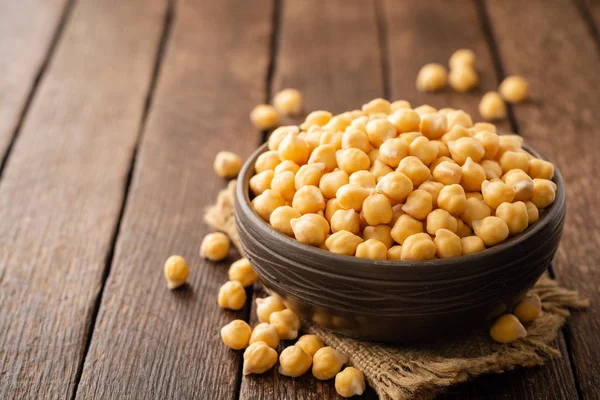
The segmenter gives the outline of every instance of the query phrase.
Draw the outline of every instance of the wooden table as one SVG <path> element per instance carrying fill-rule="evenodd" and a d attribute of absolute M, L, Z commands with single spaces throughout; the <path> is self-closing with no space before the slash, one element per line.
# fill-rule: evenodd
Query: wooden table
<path fill-rule="evenodd" d="M 227 183 L 213 175 L 211 164 L 217 150 L 228 149 L 246 156 L 265 138 L 249 124 L 248 111 L 285 86 L 301 89 L 308 110 L 324 108 L 336 112 L 355 108 L 376 97 L 463 108 L 477 116 L 478 99 L 508 74 L 521 74 L 531 81 L 534 101 L 510 108 L 510 119 L 499 127 L 523 135 L 529 143 L 549 155 L 562 171 L 568 190 L 568 215 L 563 238 L 552 272 L 563 285 L 579 290 L 593 301 L 590 310 L 573 316 L 556 341 L 564 356 L 542 367 L 489 376 L 449 390 L 442 398 L 495 399 L 600 399 L 600 194 L 600 0 L 406 1 L 382 0 L 219 0 L 5 0 L 0 3 L 0 399 L 162 399 L 283 398 L 316 399 L 337 398 L 332 384 L 307 377 L 293 380 L 272 372 L 263 376 L 241 377 L 241 355 L 220 344 L 219 328 L 234 318 L 254 318 L 251 303 L 240 312 L 225 312 L 216 305 L 216 294 L 235 255 L 217 266 L 199 258 L 197 246 L 210 229 L 203 224 L 203 209 Z M 476 51 L 482 89 L 469 93 L 422 94 L 415 91 L 416 71 L 427 62 L 446 62 L 451 53 L 462 46 Z M 162 262 L 174 252 L 183 255 L 193 267 L 188 288 L 168 292 L 162 274 Z"/>

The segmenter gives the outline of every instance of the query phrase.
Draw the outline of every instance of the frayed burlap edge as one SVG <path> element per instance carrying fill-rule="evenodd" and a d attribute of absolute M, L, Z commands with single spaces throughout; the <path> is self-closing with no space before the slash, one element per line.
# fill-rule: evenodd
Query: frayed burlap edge
<path fill-rule="evenodd" d="M 349 355 L 351 364 L 363 371 L 370 386 L 374 388 L 381 399 L 429 399 L 451 386 L 485 373 L 499 373 L 519 367 L 529 367 L 544 364 L 546 358 L 560 356 L 559 350 L 551 345 L 570 313 L 567 308 L 579 309 L 587 307 L 588 301 L 581 298 L 578 292 L 559 287 L 557 283 L 544 275 L 530 291 L 541 296 L 544 312 L 538 319 L 527 325 L 527 337 L 509 345 L 496 344 L 490 339 L 487 332 L 476 332 L 464 337 L 418 345 L 394 346 L 351 339 L 313 325 L 304 327 L 308 332 L 318 335 L 324 342 Z M 235 181 L 231 181 L 226 189 L 219 193 L 216 203 L 206 209 L 205 220 L 208 224 L 228 234 L 233 244 L 241 251 L 235 224 L 234 203 Z"/>

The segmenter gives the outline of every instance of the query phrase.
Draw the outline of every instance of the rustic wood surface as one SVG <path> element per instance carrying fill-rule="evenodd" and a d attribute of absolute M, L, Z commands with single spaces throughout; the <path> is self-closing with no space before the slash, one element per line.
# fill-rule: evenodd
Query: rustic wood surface
<path fill-rule="evenodd" d="M 553 272 L 560 281 L 592 298 L 590 311 L 574 314 L 556 342 L 564 358 L 549 361 L 546 366 L 487 376 L 450 389 L 439 398 L 466 399 L 600 399 L 598 360 L 600 356 L 600 219 L 598 215 L 600 139 L 594 129 L 600 125 L 599 67 L 600 63 L 600 1 L 594 0 L 521 1 L 463 0 L 457 2 L 405 0 L 326 1 L 259 0 L 255 2 L 192 0 L 47 0 L 0 1 L 0 399 L 81 398 L 339 399 L 331 382 L 319 382 L 308 375 L 296 380 L 281 376 L 274 370 L 261 376 L 241 377 L 241 355 L 220 344 L 219 327 L 238 317 L 256 323 L 253 300 L 240 312 L 226 312 L 217 307 L 215 296 L 237 254 L 218 264 L 199 259 L 198 245 L 209 230 L 202 222 L 203 209 L 227 183 L 213 175 L 212 158 L 219 149 L 231 149 L 246 157 L 264 138 L 247 120 L 250 109 L 284 87 L 296 87 L 303 93 L 307 110 L 328 109 L 337 112 L 355 108 L 374 97 L 404 98 L 412 103 L 463 108 L 477 116 L 478 99 L 508 74 L 520 74 L 530 79 L 534 100 L 511 108 L 510 118 L 498 125 L 502 130 L 517 132 L 557 163 L 565 179 L 568 193 L 567 223 Z M 427 62 L 445 63 L 455 48 L 467 47 L 477 52 L 480 88 L 466 95 L 447 90 L 437 94 L 418 94 L 413 83 L 420 67 Z M 192 270 L 188 285 L 174 293 L 165 290 L 161 263 L 174 252 L 185 256 Z M 248 289 L 249 299 L 260 294 Z M 371 390 L 363 398 L 377 398 Z"/>

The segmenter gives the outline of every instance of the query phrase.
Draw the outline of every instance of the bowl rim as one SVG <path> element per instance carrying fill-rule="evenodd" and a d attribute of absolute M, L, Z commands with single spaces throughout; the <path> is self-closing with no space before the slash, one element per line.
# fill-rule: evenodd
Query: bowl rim
<path fill-rule="evenodd" d="M 344 273 L 348 276 L 362 277 L 374 268 L 381 268 L 380 272 L 386 272 L 389 268 L 396 272 L 414 272 L 415 267 L 424 273 L 436 271 L 441 267 L 459 267 L 484 258 L 493 257 L 512 248 L 534 236 L 556 218 L 561 216 L 561 212 L 566 206 L 566 196 L 562 176 L 554 163 L 554 175 L 552 180 L 557 186 L 556 197 L 553 203 L 542 212 L 538 220 L 524 231 L 499 244 L 473 254 L 449 258 L 417 261 L 382 260 L 373 260 L 338 254 L 322 249 L 301 243 L 294 239 L 277 231 L 273 228 L 257 214 L 251 205 L 249 190 L 249 180 L 254 169 L 254 164 L 259 155 L 267 150 L 268 142 L 260 146 L 248 157 L 239 174 L 235 190 L 235 202 L 260 232 L 264 235 L 271 235 L 278 239 L 285 246 L 293 247 L 296 255 L 304 255 L 308 258 L 323 258 L 331 260 L 331 263 L 327 263 L 317 270 L 322 272 L 339 273 L 339 262 L 344 264 Z M 548 160 L 547 156 L 523 143 L 523 148 L 537 158 Z M 308 269 L 316 270 L 315 268 L 308 266 Z M 235 220 L 239 220 L 237 214 Z"/>

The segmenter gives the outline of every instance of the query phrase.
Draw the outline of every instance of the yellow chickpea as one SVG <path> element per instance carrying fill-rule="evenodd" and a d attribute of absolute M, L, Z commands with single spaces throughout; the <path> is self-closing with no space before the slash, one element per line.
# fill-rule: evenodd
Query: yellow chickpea
<path fill-rule="evenodd" d="M 515 235 L 525 230 L 528 225 L 528 216 L 526 204 L 521 201 L 513 203 L 503 203 L 498 206 L 495 215 L 504 221 L 508 227 L 511 235 Z"/>
<path fill-rule="evenodd" d="M 528 161 L 528 172 L 531 178 L 536 179 L 542 179 L 551 180 L 554 175 L 554 168 L 553 164 L 547 161 L 535 158 Z"/>
<path fill-rule="evenodd" d="M 445 187 L 441 189 L 437 199 L 438 207 L 447 211 L 451 214 L 457 216 L 461 214 L 466 210 L 467 206 L 467 201 L 466 196 L 464 190 L 461 185 L 455 184 L 445 186 Z"/>
<path fill-rule="evenodd" d="M 312 127 L 307 131 L 298 133 L 298 137 L 303 139 L 309 147 L 309 153 L 311 152 L 319 146 L 322 133 L 324 133 L 320 127 Z"/>
<path fill-rule="evenodd" d="M 366 133 L 360 130 L 352 128 L 348 128 L 344 133 L 342 139 L 342 149 L 356 148 L 366 153 L 368 153 L 372 150 L 372 146 Z"/>
<path fill-rule="evenodd" d="M 189 268 L 184 258 L 178 255 L 174 255 L 169 257 L 166 261 L 164 265 L 164 274 L 167 281 L 167 285 L 169 289 L 175 289 L 183 285 L 186 281 L 189 275 Z"/>
<path fill-rule="evenodd" d="M 240 350 L 248 347 L 249 341 L 252 331 L 250 327 L 245 321 L 237 319 L 224 326 L 221 330 L 220 333 L 223 343 L 227 346 L 235 350 Z"/>
<path fill-rule="evenodd" d="M 327 221 L 331 221 L 333 216 L 336 211 L 344 209 L 341 206 L 340 207 L 336 198 L 331 198 L 333 199 L 328 200 L 326 205 L 325 214 Z"/>
<path fill-rule="evenodd" d="M 469 128 L 473 126 L 472 118 L 469 114 L 462 110 L 451 110 L 446 115 L 448 123 L 447 126 L 448 130 L 452 130 L 456 126 L 461 126 L 465 128 Z"/>
<path fill-rule="evenodd" d="M 409 151 L 409 147 L 408 143 L 404 140 L 400 138 L 393 138 L 389 139 L 382 144 L 379 149 L 379 158 L 382 162 L 391 167 L 396 168 L 399 164 L 402 159 L 408 155 Z M 422 138 L 426 140 L 426 138 Z"/>
<path fill-rule="evenodd" d="M 397 221 L 400 217 L 401 215 L 405 214 L 402 208 L 404 204 L 399 203 L 399 204 L 394 205 L 392 208 L 393 213 L 392 215 L 392 219 L 388 225 L 393 228 Z"/>
<path fill-rule="evenodd" d="M 342 366 L 348 362 L 348 357 L 344 354 L 328 346 L 320 348 L 314 355 L 313 360 L 312 373 L 314 377 L 320 380 L 327 380 L 333 378 L 341 370 Z"/>
<path fill-rule="evenodd" d="M 394 241 L 402 245 L 407 238 L 418 233 L 423 233 L 423 223 L 420 221 L 407 214 L 402 214 L 404 215 L 400 215 L 390 233 Z"/>
<path fill-rule="evenodd" d="M 352 121 L 349 128 L 346 129 L 348 129 L 352 128 L 363 132 L 366 133 L 366 125 L 369 121 L 369 117 L 367 116 L 360 116 Z"/>
<path fill-rule="evenodd" d="M 213 165 L 214 170 L 217 175 L 223 178 L 231 178 L 236 177 L 240 170 L 242 166 L 242 161 L 240 157 L 236 154 L 232 152 L 226 151 L 220 151 L 216 156 Z"/>
<path fill-rule="evenodd" d="M 259 341 L 249 345 L 244 352 L 243 375 L 256 374 L 261 374 L 267 371 L 273 367 L 277 361 L 278 356 L 276 351 L 265 343 Z"/>
<path fill-rule="evenodd" d="M 320 215 L 316 214 L 305 214 L 298 218 L 292 219 L 290 223 L 295 237 L 299 242 L 318 247 L 324 242 L 329 231 L 329 225 L 326 219 Z"/>
<path fill-rule="evenodd" d="M 240 282 L 236 281 L 228 281 L 219 289 L 218 298 L 218 303 L 220 307 L 229 309 L 234 310 L 239 310 L 244 307 L 247 298 L 244 288 Z"/>
<path fill-rule="evenodd" d="M 321 178 L 319 184 L 319 188 L 326 199 L 330 199 L 335 197 L 338 189 L 343 186 L 349 183 L 349 176 L 345 171 L 341 170 L 337 170 L 324 174 Z"/>
<path fill-rule="evenodd" d="M 362 207 L 363 216 L 368 224 L 372 226 L 389 223 L 392 217 L 392 206 L 389 199 L 384 194 L 373 192 L 364 201 Z"/>
<path fill-rule="evenodd" d="M 439 139 L 447 132 L 448 128 L 448 123 L 446 115 L 435 113 L 432 113 L 421 116 L 421 120 L 420 124 L 419 129 L 423 136 L 431 140 Z"/>
<path fill-rule="evenodd" d="M 265 104 L 261 104 L 254 107 L 250 114 L 250 119 L 253 125 L 257 128 L 261 130 L 268 130 L 274 128 L 279 122 L 279 115 L 277 111 L 273 106 Z"/>
<path fill-rule="evenodd" d="M 536 223 L 539 218 L 539 210 L 536 206 L 536 205 L 529 201 L 526 204 L 528 215 L 528 220 L 529 224 L 533 224 L 535 221 Z"/>
<path fill-rule="evenodd" d="M 391 247 L 393 243 L 393 240 L 391 236 L 391 230 L 392 228 L 388 225 L 378 225 L 376 226 L 366 226 L 363 231 L 363 238 L 365 241 L 370 239 L 374 239 L 383 243 L 386 247 L 386 249 Z"/>
<path fill-rule="evenodd" d="M 502 174 L 502 169 L 500 165 L 497 161 L 493 160 L 484 160 L 480 163 L 483 168 L 486 175 L 486 179 L 488 180 L 500 178 Z"/>
<path fill-rule="evenodd" d="M 345 230 L 339 230 L 328 237 L 325 242 L 325 245 L 329 251 L 337 254 L 350 255 L 354 255 L 358 247 L 364 240 L 357 235 Z"/>
<path fill-rule="evenodd" d="M 343 150 L 337 150 L 336 155 L 337 164 L 341 170 L 345 171 L 349 175 L 356 171 L 363 170 L 368 170 L 370 166 L 370 159 L 366 153 L 358 149 L 354 148 L 351 148 Z"/>
<path fill-rule="evenodd" d="M 346 116 L 342 115 L 336 115 L 326 124 L 322 128 L 326 131 L 338 132 L 342 132 L 351 124 L 351 119 Z"/>
<path fill-rule="evenodd" d="M 467 199 L 472 198 L 474 198 L 480 200 L 482 203 L 483 201 L 483 197 L 481 193 L 479 192 L 466 192 L 466 195 Z"/>
<path fill-rule="evenodd" d="M 293 172 L 289 171 L 284 171 L 274 176 L 271 181 L 270 188 L 274 191 L 278 193 L 287 201 L 292 201 L 293 198 L 296 191 L 295 184 L 295 177 Z"/>
<path fill-rule="evenodd" d="M 266 151 L 260 155 L 257 159 L 255 163 L 255 171 L 257 174 L 268 170 L 273 170 L 281 161 L 281 160 L 277 151 Z"/>
<path fill-rule="evenodd" d="M 482 159 L 485 154 L 485 150 L 481 143 L 473 138 L 467 137 L 463 137 L 448 143 L 449 150 L 453 158 L 457 163 L 461 165 L 465 163 L 466 159 L 470 157 L 473 161 L 478 162 Z"/>
<path fill-rule="evenodd" d="M 507 113 L 506 106 L 499 93 L 494 91 L 490 91 L 485 94 L 480 101 L 478 108 L 481 116 L 483 118 L 486 120 L 497 120 L 504 119 Z"/>
<path fill-rule="evenodd" d="M 463 66 L 475 67 L 476 55 L 472 50 L 468 49 L 457 49 L 451 56 L 449 60 L 449 64 L 450 68 L 457 68 Z"/>
<path fill-rule="evenodd" d="M 418 233 L 407 237 L 402 246 L 401 259 L 404 261 L 413 261 L 434 259 L 436 252 L 436 246 L 431 237 L 425 233 Z"/>
<path fill-rule="evenodd" d="M 499 136 L 495 132 L 485 131 L 481 131 L 474 134 L 473 138 L 480 142 L 483 147 L 485 152 L 484 157 L 488 159 L 494 159 L 498 151 L 499 147 Z"/>
<path fill-rule="evenodd" d="M 390 173 L 393 172 L 393 169 L 379 160 L 375 160 L 375 161 L 369 170 L 370 173 L 378 180 Z"/>
<path fill-rule="evenodd" d="M 390 102 L 384 99 L 380 98 L 376 98 L 367 103 L 362 106 L 362 112 L 368 115 L 379 113 L 390 114 L 392 112 Z"/>
<path fill-rule="evenodd" d="M 416 157 L 422 161 L 426 165 L 430 164 L 437 158 L 438 154 L 438 150 L 437 146 L 433 144 L 425 137 L 418 137 L 410 143 L 409 150 L 409 155 Z"/>
<path fill-rule="evenodd" d="M 294 235 L 291 225 L 291 219 L 301 218 L 301 213 L 297 210 L 292 207 L 288 206 L 282 206 L 277 208 L 271 213 L 270 217 L 269 222 L 272 227 L 279 232 L 289 236 L 293 237 Z"/>
<path fill-rule="evenodd" d="M 366 132 L 370 141 L 371 145 L 375 148 L 379 148 L 386 140 L 396 137 L 396 129 L 394 125 L 386 119 L 382 118 L 380 119 L 374 119 L 367 123 L 366 128 Z"/>
<path fill-rule="evenodd" d="M 301 214 L 316 213 L 325 209 L 325 200 L 321 191 L 318 187 L 310 185 L 301 187 L 294 195 L 292 203 L 292 207 L 298 210 Z"/>
<path fill-rule="evenodd" d="M 200 249 L 200 256 L 208 259 L 212 261 L 220 261 L 227 257 L 230 247 L 230 242 L 228 236 L 221 232 L 215 232 L 209 234 L 205 236 L 201 244 Z"/>
<path fill-rule="evenodd" d="M 403 140 L 409 145 L 416 139 L 423 136 L 420 131 L 416 131 L 414 132 L 410 132 L 402 133 L 397 137 Z"/>
<path fill-rule="evenodd" d="M 432 197 L 430 193 L 424 190 L 418 189 L 409 194 L 404 205 L 403 204 L 402 210 L 407 214 L 418 220 L 424 220 L 427 216 L 433 209 L 433 201 Z"/>
<path fill-rule="evenodd" d="M 330 220 L 331 225 L 331 229 L 333 233 L 340 231 L 348 231 L 354 234 L 359 234 L 360 230 L 360 218 L 358 213 L 353 209 L 344 210 L 342 209 L 335 212 L 332 216 Z"/>
<path fill-rule="evenodd" d="M 252 331 L 249 341 L 249 345 L 258 341 L 266 343 L 270 347 L 274 349 L 278 348 L 280 341 L 277 331 L 276 327 L 268 323 L 262 322 L 257 325 Z"/>
<path fill-rule="evenodd" d="M 305 186 L 318 186 L 321 178 L 325 172 L 325 165 L 321 163 L 316 163 L 314 164 L 308 164 L 301 166 L 299 170 L 295 176 L 295 189 L 298 190 Z"/>
<path fill-rule="evenodd" d="M 450 213 L 440 208 L 435 210 L 434 210 L 427 216 L 426 223 L 426 229 L 429 234 L 435 235 L 436 231 L 440 229 L 446 229 L 456 233 L 457 229 L 457 220 Z"/>
<path fill-rule="evenodd" d="M 377 181 L 374 175 L 369 171 L 360 170 L 362 171 L 357 171 L 351 174 L 349 178 L 349 183 L 356 184 L 364 188 L 369 189 L 375 189 Z"/>
<path fill-rule="evenodd" d="M 290 132 L 281 142 L 278 147 L 278 155 L 281 160 L 289 160 L 294 162 L 299 165 L 302 165 L 307 163 L 309 156 L 310 150 L 309 146 L 304 139 L 296 134 Z"/>
<path fill-rule="evenodd" d="M 505 183 L 500 181 L 492 182 L 486 180 L 482 184 L 482 192 L 483 198 L 486 204 L 490 207 L 494 209 L 498 207 L 502 203 L 507 202 L 509 203 L 513 201 L 515 194 L 513 187 L 510 186 Z"/>
<path fill-rule="evenodd" d="M 232 263 L 228 271 L 229 281 L 237 281 L 241 283 L 245 287 L 251 286 L 258 278 L 258 276 L 252 267 L 248 259 L 246 258 L 242 258 Z"/>
<path fill-rule="evenodd" d="M 436 181 L 441 183 L 445 185 L 449 185 L 456 184 L 460 183 L 463 175 L 463 170 L 459 165 L 452 161 L 443 161 L 436 165 L 432 173 L 433 177 Z"/>
<path fill-rule="evenodd" d="M 397 133 L 404 133 L 409 132 L 418 131 L 419 129 L 421 118 L 419 114 L 415 111 L 411 109 L 407 108 L 408 109 L 400 109 L 396 111 L 388 117 L 388 121 L 392 123 L 395 128 Z"/>
<path fill-rule="evenodd" d="M 381 242 L 375 239 L 369 239 L 357 245 L 356 252 L 356 257 L 361 258 L 373 259 L 378 260 L 385 260 L 387 256 L 387 247 Z"/>
<path fill-rule="evenodd" d="M 481 238 L 487 247 L 497 244 L 505 240 L 509 234 L 509 229 L 506 223 L 501 218 L 493 216 L 489 216 L 481 220 L 473 221 L 473 229 L 476 235 Z"/>
<path fill-rule="evenodd" d="M 485 246 L 482 239 L 477 236 L 469 236 L 461 238 L 461 246 L 463 255 L 467 255 L 476 253 L 485 249 Z"/>
<path fill-rule="evenodd" d="M 303 104 L 301 92 L 296 89 L 286 88 L 276 94 L 273 99 L 273 104 L 277 111 L 285 115 L 295 115 L 301 112 Z"/>
<path fill-rule="evenodd" d="M 259 195 L 263 193 L 267 190 L 271 188 L 272 181 L 275 175 L 273 170 L 266 170 L 255 175 L 251 177 L 249 181 L 249 185 L 251 190 L 254 195 Z"/>
<path fill-rule="evenodd" d="M 414 109 L 421 117 L 427 114 L 430 114 L 437 113 L 438 110 L 435 108 L 427 104 L 424 104 L 419 106 Z"/>
<path fill-rule="evenodd" d="M 470 137 L 468 129 L 461 125 L 455 125 L 439 139 L 447 145 L 452 141 L 457 140 L 461 138 L 468 138 Z"/>
<path fill-rule="evenodd" d="M 314 149 L 310 155 L 308 160 L 308 164 L 317 164 L 322 163 L 325 167 L 325 172 L 330 172 L 337 168 L 337 164 L 336 155 L 337 150 L 334 145 L 326 144 L 322 144 L 324 145 L 319 145 Z"/>
<path fill-rule="evenodd" d="M 533 181 L 533 189 L 531 198 L 531 202 L 539 209 L 545 208 L 554 202 L 556 193 L 556 185 L 550 180 L 534 178 Z"/>
<path fill-rule="evenodd" d="M 493 133 L 497 133 L 497 129 L 495 125 L 491 123 L 487 122 L 478 122 L 473 125 L 472 129 L 473 133 L 476 133 L 484 131 L 488 131 Z"/>
<path fill-rule="evenodd" d="M 461 220 L 467 224 L 472 227 L 474 221 L 481 220 L 491 215 L 491 208 L 481 200 L 475 197 L 471 197 L 467 199 L 467 206 L 464 212 L 460 216 Z"/>
<path fill-rule="evenodd" d="M 440 140 L 431 140 L 430 143 L 436 147 L 438 151 L 437 153 L 437 157 L 449 157 L 450 153 L 448 148 L 446 144 Z"/>
<path fill-rule="evenodd" d="M 291 132 L 297 134 L 300 132 L 298 126 L 281 126 L 273 131 L 270 135 L 268 141 L 268 146 L 269 150 L 273 151 L 277 150 L 279 145 L 283 139 L 287 136 L 287 134 Z"/>
<path fill-rule="evenodd" d="M 408 156 L 401 160 L 401 161 L 396 171 L 403 173 L 412 182 L 413 186 L 418 186 L 422 183 L 428 179 L 431 173 L 428 167 L 424 164 L 417 158 L 412 156 Z"/>
<path fill-rule="evenodd" d="M 279 357 L 279 368 L 278 372 L 282 375 L 292 377 L 298 377 L 304 374 L 311 367 L 312 361 L 312 357 L 301 348 L 294 345 L 286 348 L 282 351 Z"/>
<path fill-rule="evenodd" d="M 354 396 L 359 396 L 363 394 L 366 388 L 366 386 L 363 373 L 358 369 L 351 367 L 346 367 L 343 371 L 336 374 L 335 383 L 336 392 L 342 397 L 347 398 Z"/>
<path fill-rule="evenodd" d="M 462 167 L 462 178 L 460 182 L 461 186 L 467 191 L 480 191 L 483 181 L 486 180 L 486 174 L 484 169 L 479 163 L 474 162 L 469 156 Z"/>
<path fill-rule="evenodd" d="M 321 110 L 317 110 L 319 111 L 314 111 L 308 114 L 303 124 L 300 125 L 301 129 L 305 130 L 315 125 L 318 126 L 322 126 L 329 122 L 333 116 L 330 112 Z"/>
<path fill-rule="evenodd" d="M 301 322 L 299 317 L 290 309 L 287 309 L 279 311 L 275 311 L 270 314 L 269 321 L 270 324 L 275 326 L 277 330 L 280 339 L 287 340 L 292 340 L 297 338 L 299 330 L 301 326 Z"/>
<path fill-rule="evenodd" d="M 527 332 L 523 326 L 515 316 L 511 314 L 504 314 L 494 323 L 490 330 L 490 335 L 494 341 L 501 343 L 511 343 L 516 341 L 519 339 L 527 336 Z"/>
<path fill-rule="evenodd" d="M 318 336 L 310 334 L 305 334 L 298 339 L 295 345 L 301 348 L 312 357 L 313 357 L 316 352 L 321 348 L 325 346 L 322 340 Z"/>
<path fill-rule="evenodd" d="M 256 298 L 256 311 L 259 322 L 264 323 L 269 323 L 270 317 L 273 312 L 278 311 L 284 310 L 286 308 L 282 300 L 277 296 L 269 296 L 265 298 Z"/>
<path fill-rule="evenodd" d="M 377 183 L 376 188 L 377 192 L 382 193 L 395 202 L 403 201 L 413 190 L 413 183 L 408 176 L 401 172 L 392 172 L 380 178 L 382 179 Z M 417 158 L 416 160 L 423 165 Z"/>
<path fill-rule="evenodd" d="M 337 150 L 341 149 L 342 145 L 343 132 L 336 132 L 328 131 L 321 134 L 319 145 L 331 145 Z M 336 162 L 337 164 L 337 159 Z"/>
<path fill-rule="evenodd" d="M 452 68 L 450 71 L 448 78 L 450 86 L 457 91 L 463 93 L 473 89 L 478 85 L 478 75 L 475 69 L 469 66 L 463 66 Z"/>
<path fill-rule="evenodd" d="M 527 154 L 519 152 L 511 151 L 506 151 L 501 156 L 499 161 L 503 172 L 505 173 L 511 170 L 518 169 L 527 172 L 529 161 Z"/>
<path fill-rule="evenodd" d="M 436 253 L 437 257 L 442 258 L 448 258 L 460 256 L 462 253 L 462 247 L 461 240 L 458 235 L 451 231 L 446 229 L 438 229 L 435 236 L 434 241 L 436 248 Z"/>
<path fill-rule="evenodd" d="M 459 237 L 460 238 L 471 236 L 473 232 L 469 225 L 465 224 L 460 218 L 456 218 L 457 224 L 457 228 L 456 233 Z"/>
<path fill-rule="evenodd" d="M 527 99 L 529 94 L 529 85 L 528 81 L 524 78 L 520 76 L 509 76 L 503 80 L 499 87 L 499 91 L 502 97 L 505 100 L 510 103 L 518 103 L 523 101 Z"/>
<path fill-rule="evenodd" d="M 522 299 L 515 307 L 513 311 L 514 315 L 518 318 L 520 322 L 525 323 L 530 322 L 536 319 L 541 315 L 542 311 L 542 305 L 540 297 L 536 294 L 532 294 L 534 295 L 529 295 Z"/>
<path fill-rule="evenodd" d="M 348 184 L 339 188 L 336 194 L 337 203 L 341 208 L 346 209 L 353 209 L 358 212 L 360 212 L 364 201 L 370 193 L 370 191 L 358 185 L 354 184 Z"/>
<path fill-rule="evenodd" d="M 514 201 L 526 201 L 530 199 L 532 195 L 533 191 L 533 180 L 523 171 L 519 169 L 508 171 L 502 178 L 503 181 L 514 189 L 515 194 Z"/>
<path fill-rule="evenodd" d="M 391 103 L 391 109 L 392 113 L 401 109 L 408 109 L 412 108 L 411 105 L 411 103 L 405 100 L 398 100 Z"/>
<path fill-rule="evenodd" d="M 523 139 L 521 136 L 514 134 L 509 134 L 505 135 L 499 135 L 499 146 L 498 151 L 495 158 L 500 158 L 504 152 L 509 151 L 516 151 L 522 148 Z"/>
<path fill-rule="evenodd" d="M 371 166 L 377 160 L 379 160 L 379 149 L 372 149 L 368 154 L 369 157 L 371 162 Z"/>
<path fill-rule="evenodd" d="M 437 91 L 442 89 L 446 86 L 447 80 L 447 70 L 443 65 L 435 63 L 430 63 L 422 67 L 418 74 L 416 84 L 417 90 L 424 92 Z"/>
<path fill-rule="evenodd" d="M 285 160 L 279 164 L 274 168 L 274 173 L 275 175 L 288 171 L 293 172 L 294 174 L 299 170 L 299 166 L 295 163 L 289 160 Z"/>

